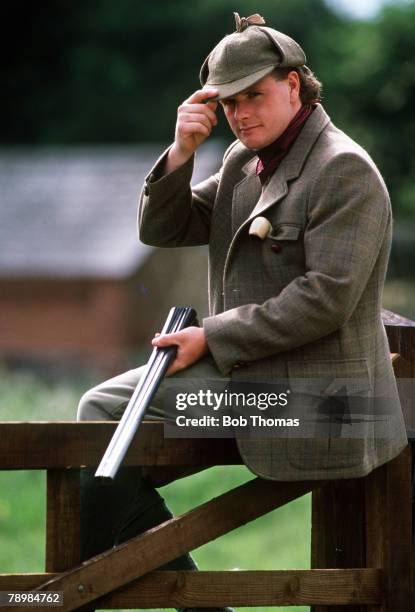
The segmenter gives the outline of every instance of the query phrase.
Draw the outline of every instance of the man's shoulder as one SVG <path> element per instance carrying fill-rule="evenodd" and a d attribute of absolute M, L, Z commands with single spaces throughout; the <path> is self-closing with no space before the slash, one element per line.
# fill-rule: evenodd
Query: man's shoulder
<path fill-rule="evenodd" d="M 369 153 L 359 144 L 330 121 L 320 135 L 316 142 L 304 168 L 306 175 L 313 177 L 313 181 L 326 180 L 328 176 L 336 175 L 340 177 L 349 177 L 383 193 L 388 200 L 387 188 L 379 170 Z"/>
<path fill-rule="evenodd" d="M 319 139 L 316 143 L 315 152 L 319 154 L 324 160 L 328 162 L 332 159 L 340 157 L 345 160 L 349 157 L 355 159 L 360 159 L 363 164 L 367 164 L 377 170 L 375 163 L 367 150 L 342 130 L 337 127 L 330 121 L 322 132 Z"/>

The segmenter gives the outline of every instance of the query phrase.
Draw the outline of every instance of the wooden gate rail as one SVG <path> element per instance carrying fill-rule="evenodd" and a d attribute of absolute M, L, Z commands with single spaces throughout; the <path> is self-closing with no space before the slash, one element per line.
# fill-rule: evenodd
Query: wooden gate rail
<path fill-rule="evenodd" d="M 58 469 L 75 468 L 82 466 L 94 466 L 98 464 L 117 426 L 117 422 L 15 422 L 10 421 L 1 423 L 0 470 Z M 139 435 L 133 441 L 122 465 L 163 466 L 210 466 L 242 463 L 234 440 L 210 439 L 165 439 L 163 433 L 163 423 L 147 422 L 140 429 Z"/>
<path fill-rule="evenodd" d="M 292 606 L 329 603 L 343 606 L 351 603 L 380 604 L 383 594 L 383 573 L 381 569 L 316 570 L 212 571 L 182 572 L 172 571 L 154 571 L 141 578 L 131 582 L 123 588 L 97 600 L 94 605 L 99 609 L 130 609 L 201 606 L 225 606 L 231 601 L 234 606 Z M 53 578 L 53 574 L 33 574 L 4 578 L 0 575 L 0 589 L 7 582 L 7 588 L 13 590 L 34 590 L 46 577 Z"/>
<path fill-rule="evenodd" d="M 46 573 L 36 574 L 0 574 L 0 590 L 64 590 L 64 604 L 60 610 L 127 608 L 183 607 L 312 605 L 312 612 L 335 612 L 341 605 L 344 612 L 408 612 L 415 609 L 413 568 L 412 521 L 412 456 L 410 445 L 396 458 L 363 478 L 337 481 L 284 483 L 255 479 L 178 517 L 174 518 L 119 546 L 80 564 L 79 533 L 79 475 L 81 467 L 97 465 L 116 427 L 116 423 L 29 422 L 0 422 L 0 469 L 47 469 Z M 215 538 L 303 494 L 312 490 L 312 570 L 244 571 L 222 572 L 152 571 L 162 564 Z M 184 466 L 191 468 L 242 463 L 234 440 L 202 439 L 164 439 L 162 423 L 144 423 L 126 458 L 126 464 L 159 467 Z M 415 378 L 415 323 L 385 311 L 384 315 L 396 377 Z M 415 406 L 406 397 L 404 409 L 408 432 L 415 432 Z"/>

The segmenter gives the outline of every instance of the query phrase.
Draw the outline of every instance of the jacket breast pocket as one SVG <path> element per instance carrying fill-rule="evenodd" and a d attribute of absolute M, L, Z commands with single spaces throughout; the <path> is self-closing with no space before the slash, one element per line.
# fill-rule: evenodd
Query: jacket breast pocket
<path fill-rule="evenodd" d="M 375 415 L 372 388 L 367 359 L 326 360 L 307 362 L 291 362 L 287 363 L 290 392 L 290 416 L 300 420 L 300 427 L 296 430 L 295 438 L 287 439 L 287 455 L 291 464 L 302 470 L 319 469 L 326 470 L 351 467 L 363 463 L 374 448 Z"/>
<path fill-rule="evenodd" d="M 296 277 L 304 273 L 305 267 L 305 258 L 302 229 L 302 225 L 287 223 L 274 225 L 262 245 L 263 262 L 266 269 L 269 274 L 272 281 L 277 281 L 282 288 Z"/>
<path fill-rule="evenodd" d="M 296 241 L 299 239 L 302 229 L 301 225 L 287 223 L 281 224 L 281 223 L 273 227 L 269 236 L 270 240 L 283 241 Z"/>

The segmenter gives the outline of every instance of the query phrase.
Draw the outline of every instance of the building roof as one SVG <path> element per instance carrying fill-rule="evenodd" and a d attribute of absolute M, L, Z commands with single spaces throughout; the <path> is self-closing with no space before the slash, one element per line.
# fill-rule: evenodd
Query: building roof
<path fill-rule="evenodd" d="M 140 266 L 152 249 L 138 241 L 136 223 L 138 197 L 145 177 L 154 162 L 164 149 L 160 145 L 143 145 L 138 147 L 122 146 L 47 148 L 13 148 L 0 150 L 0 277 L 78 278 L 83 277 L 122 278 L 130 275 Z M 199 182 L 217 170 L 221 156 L 221 143 L 209 142 L 204 145 L 198 154 L 193 183 Z"/>

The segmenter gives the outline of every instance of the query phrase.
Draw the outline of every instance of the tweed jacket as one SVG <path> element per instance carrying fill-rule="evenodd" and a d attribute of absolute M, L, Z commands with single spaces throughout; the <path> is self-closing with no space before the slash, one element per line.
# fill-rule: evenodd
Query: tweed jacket
<path fill-rule="evenodd" d="M 202 321 L 208 345 L 221 375 L 242 381 L 267 381 L 287 379 L 294 390 L 297 381 L 316 381 L 317 387 L 310 386 L 305 402 L 303 393 L 298 408 L 318 412 L 322 393 L 335 394 L 340 384 L 348 396 L 355 394 L 373 399 L 375 413 L 381 397 L 382 417 L 360 419 L 360 433 L 335 439 L 330 437 L 238 438 L 238 446 L 245 463 L 253 472 L 265 478 L 280 480 L 299 480 L 358 477 L 396 456 L 408 444 L 381 314 L 381 300 L 391 241 L 391 210 L 388 194 L 380 173 L 367 153 L 332 123 L 322 106 L 318 105 L 280 166 L 263 187 L 255 173 L 257 156 L 237 140 L 226 152 L 219 172 L 191 189 L 193 159 L 168 175 L 163 175 L 164 153 L 147 176 L 140 202 L 139 231 L 142 242 L 162 248 L 209 244 L 209 316 Z M 250 223 L 258 216 L 267 218 L 273 228 L 268 238 L 260 240 L 249 235 Z"/>

